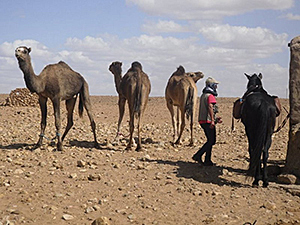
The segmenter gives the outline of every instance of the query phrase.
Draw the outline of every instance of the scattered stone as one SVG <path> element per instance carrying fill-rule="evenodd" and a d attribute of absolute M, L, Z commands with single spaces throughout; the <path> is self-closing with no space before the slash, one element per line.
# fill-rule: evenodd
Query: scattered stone
<path fill-rule="evenodd" d="M 88 175 L 88 180 L 92 181 L 96 181 L 99 180 L 97 181 L 101 180 L 101 178 L 100 174 L 92 174 Z"/>
<path fill-rule="evenodd" d="M 67 221 L 73 220 L 75 218 L 73 216 L 68 214 L 64 214 L 62 217 L 62 219 L 66 220 Z"/>
<path fill-rule="evenodd" d="M 86 163 L 86 162 L 82 160 L 78 160 L 80 161 L 77 161 L 77 166 L 80 167 L 85 167 Z"/>
<path fill-rule="evenodd" d="M 73 178 L 71 179 L 77 178 L 77 174 L 75 173 L 71 173 L 69 176 L 69 178 Z"/>
<path fill-rule="evenodd" d="M 277 177 L 279 183 L 288 184 L 295 184 L 297 180 L 297 177 L 295 175 L 289 174 L 281 174 L 277 176 Z"/>
<path fill-rule="evenodd" d="M 25 172 L 21 169 L 17 169 L 14 171 L 14 175 L 15 174 L 19 175 L 24 173 Z"/>
<path fill-rule="evenodd" d="M 91 225 L 110 225 L 109 219 L 106 217 L 102 216 L 93 221 Z"/>
<path fill-rule="evenodd" d="M 85 213 L 87 213 L 87 214 L 92 212 L 96 210 L 92 207 L 88 207 L 85 209 Z"/>
<path fill-rule="evenodd" d="M 275 203 L 265 202 L 263 205 L 263 207 L 269 210 L 275 210 L 276 208 L 276 207 Z"/>

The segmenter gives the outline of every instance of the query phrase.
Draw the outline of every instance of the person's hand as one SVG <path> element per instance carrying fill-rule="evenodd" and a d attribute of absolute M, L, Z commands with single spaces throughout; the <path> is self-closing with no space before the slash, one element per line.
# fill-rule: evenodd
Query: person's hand
<path fill-rule="evenodd" d="M 210 125 L 210 127 L 212 130 L 215 126 L 215 122 L 213 120 Z"/>

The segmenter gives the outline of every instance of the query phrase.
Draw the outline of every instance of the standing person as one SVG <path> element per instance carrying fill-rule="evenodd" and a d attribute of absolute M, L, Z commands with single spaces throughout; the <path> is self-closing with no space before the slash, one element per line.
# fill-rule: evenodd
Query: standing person
<path fill-rule="evenodd" d="M 211 160 L 212 148 L 216 141 L 216 129 L 215 127 L 216 123 L 222 123 L 221 117 L 215 117 L 218 110 L 216 98 L 218 94 L 217 91 L 217 85 L 220 83 L 211 77 L 206 79 L 206 85 L 202 92 L 202 94 L 200 98 L 200 102 L 198 122 L 204 131 L 205 135 L 207 139 L 206 143 L 204 144 L 192 158 L 194 160 L 203 165 L 208 166 L 212 166 L 214 165 Z M 205 152 L 205 159 L 203 163 L 202 156 Z"/>

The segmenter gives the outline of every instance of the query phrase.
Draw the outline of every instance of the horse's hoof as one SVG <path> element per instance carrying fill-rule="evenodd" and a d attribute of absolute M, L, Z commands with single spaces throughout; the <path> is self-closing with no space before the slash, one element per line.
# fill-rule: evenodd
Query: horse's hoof
<path fill-rule="evenodd" d="M 267 182 L 263 182 L 263 187 L 266 188 L 268 187 L 269 183 Z"/>
<path fill-rule="evenodd" d="M 259 187 L 259 185 L 258 181 L 254 181 L 252 184 L 252 187 L 257 188 Z"/>

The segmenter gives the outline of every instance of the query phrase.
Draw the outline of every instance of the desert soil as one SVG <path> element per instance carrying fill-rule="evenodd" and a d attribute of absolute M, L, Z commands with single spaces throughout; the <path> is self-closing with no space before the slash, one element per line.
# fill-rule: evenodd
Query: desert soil
<path fill-rule="evenodd" d="M 65 139 L 63 152 L 57 152 L 54 144 L 49 140 L 44 140 L 43 146 L 33 151 L 32 150 L 39 137 L 40 127 L 40 111 L 38 107 L 16 107 L 0 106 L 0 224 L 91 224 L 97 217 L 106 217 L 110 224 L 161 224 L 254 224 L 258 225 L 273 224 L 300 224 L 300 197 L 287 186 L 279 183 L 276 176 L 284 165 L 288 139 L 288 125 L 273 136 L 273 141 L 269 154 L 270 184 L 268 188 L 252 188 L 251 181 L 245 175 L 248 165 L 247 141 L 242 123 L 235 121 L 235 131 L 231 132 L 231 115 L 233 98 L 219 98 L 220 115 L 224 122 L 217 125 L 217 142 L 213 149 L 213 160 L 217 165 L 210 167 L 201 167 L 190 158 L 205 141 L 204 133 L 196 122 L 194 127 L 195 146 L 189 147 L 189 127 L 184 130 L 182 145 L 172 146 L 172 130 L 171 119 L 163 97 L 151 97 L 143 120 L 143 129 L 144 151 L 138 152 L 125 150 L 128 132 L 128 111 L 127 107 L 121 130 L 124 137 L 119 144 L 112 143 L 116 133 L 118 115 L 117 96 L 92 96 L 93 111 L 97 127 L 98 140 L 102 149 L 93 148 L 93 137 L 86 112 L 81 120 L 78 115 L 77 104 L 74 116 L 74 125 Z M 53 110 L 49 102 L 46 135 L 50 140 L 55 134 Z M 63 103 L 62 112 L 62 127 L 66 127 L 66 111 Z M 282 104 L 288 109 L 288 100 L 282 99 Z M 1 95 L 0 102 L 8 96 Z"/>

